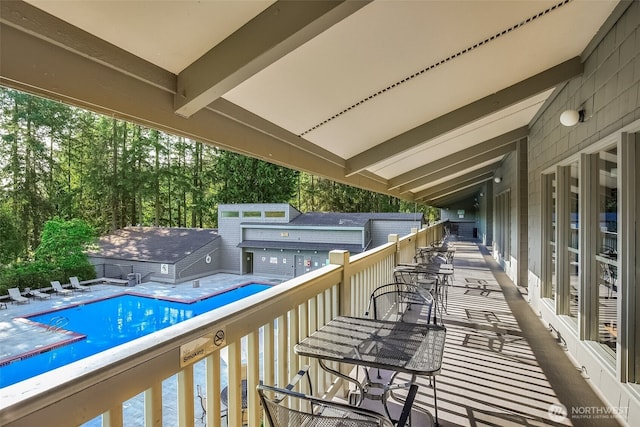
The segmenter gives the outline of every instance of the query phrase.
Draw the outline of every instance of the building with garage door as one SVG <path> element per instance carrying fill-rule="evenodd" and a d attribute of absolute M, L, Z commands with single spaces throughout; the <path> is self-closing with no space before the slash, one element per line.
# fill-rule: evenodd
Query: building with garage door
<path fill-rule="evenodd" d="M 271 275 L 289 277 L 295 277 L 328 264 L 328 251 L 335 250 L 347 250 L 351 253 L 359 253 L 388 242 L 388 234 L 406 235 L 410 233 L 412 228 L 420 229 L 424 226 L 423 214 L 416 213 L 302 213 L 287 204 L 231 204 L 218 206 L 219 232 L 221 239 L 220 261 L 223 271 L 241 274 Z"/>
<path fill-rule="evenodd" d="M 414 228 L 423 228 L 423 214 L 417 213 L 302 213 L 288 204 L 225 204 L 218 207 L 218 230 L 207 229 L 151 227 L 127 227 L 100 238 L 96 250 L 89 253 L 89 261 L 95 265 L 97 276 L 123 279 L 131 272 L 143 281 L 179 283 L 220 272 L 283 277 L 295 277 L 326 265 L 330 250 L 346 250 L 353 254 L 387 243 L 389 234 L 407 235 Z"/>

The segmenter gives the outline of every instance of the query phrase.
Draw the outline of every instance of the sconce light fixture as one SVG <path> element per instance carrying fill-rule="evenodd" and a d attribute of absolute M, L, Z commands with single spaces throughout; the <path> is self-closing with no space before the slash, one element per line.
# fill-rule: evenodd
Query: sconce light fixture
<path fill-rule="evenodd" d="M 560 121 L 562 125 L 569 127 L 575 126 L 578 122 L 584 122 L 585 116 L 585 110 L 583 109 L 577 110 L 571 109 L 569 110 L 565 110 L 560 116 Z"/>
<path fill-rule="evenodd" d="M 483 197 L 484 195 L 483 191 L 482 193 L 481 191 L 479 194 L 480 197 Z"/>
<path fill-rule="evenodd" d="M 498 176 L 497 175 L 494 179 L 495 184 L 496 183 L 500 183 L 502 180 L 502 178 Z"/>

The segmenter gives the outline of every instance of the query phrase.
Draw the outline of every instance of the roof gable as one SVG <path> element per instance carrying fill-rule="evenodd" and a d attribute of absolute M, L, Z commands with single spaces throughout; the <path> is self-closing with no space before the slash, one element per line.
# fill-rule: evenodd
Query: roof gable
<path fill-rule="evenodd" d="M 212 229 L 143 227 L 127 227 L 100 238 L 98 242 L 98 250 L 89 252 L 89 255 L 126 260 L 171 263 L 175 263 L 218 238 L 217 230 Z"/>

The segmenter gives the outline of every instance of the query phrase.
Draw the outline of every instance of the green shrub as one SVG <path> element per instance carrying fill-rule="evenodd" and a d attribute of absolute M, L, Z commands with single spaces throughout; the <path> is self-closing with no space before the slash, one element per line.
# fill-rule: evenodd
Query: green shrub
<path fill-rule="evenodd" d="M 36 289 L 44 287 L 51 287 L 50 282 L 56 280 L 62 283 L 68 283 L 70 277 L 75 276 L 82 280 L 87 280 L 94 279 L 96 275 L 94 267 L 88 263 L 66 268 L 61 268 L 44 263 L 38 262 L 28 262 L 26 263 L 16 264 L 10 267 L 4 268 L 0 272 L 0 295 L 7 294 L 9 288 L 18 287 L 21 291 L 28 287 L 32 289 Z"/>

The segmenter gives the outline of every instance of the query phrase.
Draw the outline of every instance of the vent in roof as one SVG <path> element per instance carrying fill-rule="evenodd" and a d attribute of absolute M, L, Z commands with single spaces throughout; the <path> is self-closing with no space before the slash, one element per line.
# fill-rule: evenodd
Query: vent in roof
<path fill-rule="evenodd" d="M 574 0 L 564 0 L 522 21 L 464 49 L 438 61 L 374 93 L 339 112 L 310 128 L 298 135 L 301 137 L 313 131 L 357 107 L 373 99 L 378 96 L 383 94 L 431 70 L 472 51 L 514 31 L 538 19 L 567 4 Z"/>

